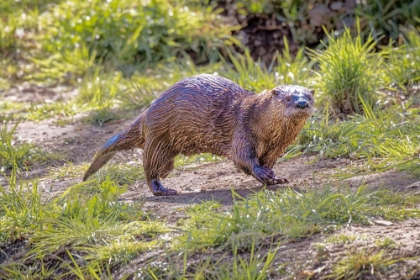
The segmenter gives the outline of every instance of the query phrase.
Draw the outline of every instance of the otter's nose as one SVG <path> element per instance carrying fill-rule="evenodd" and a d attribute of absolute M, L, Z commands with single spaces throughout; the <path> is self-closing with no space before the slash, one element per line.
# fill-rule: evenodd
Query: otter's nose
<path fill-rule="evenodd" d="M 298 107 L 296 108 L 304 109 L 308 107 L 309 107 L 309 106 L 308 102 L 304 101 L 300 101 L 298 102 L 297 102 L 296 106 Z"/>

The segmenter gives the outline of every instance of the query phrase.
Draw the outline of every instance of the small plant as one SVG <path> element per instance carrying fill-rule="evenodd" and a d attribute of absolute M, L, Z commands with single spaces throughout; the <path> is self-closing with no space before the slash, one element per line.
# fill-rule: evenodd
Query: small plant
<path fill-rule="evenodd" d="M 122 118 L 121 117 L 121 116 L 112 109 L 108 107 L 104 107 L 106 108 L 101 108 L 90 111 L 86 117 L 82 120 L 86 123 L 92 124 L 100 126 L 108 122 L 114 121 Z"/>
<path fill-rule="evenodd" d="M 335 235 L 331 236 L 326 239 L 326 242 L 336 244 L 347 244 L 351 243 L 356 240 L 356 236 L 352 236 L 341 234 L 339 235 Z"/>
<path fill-rule="evenodd" d="M 379 248 L 387 250 L 392 249 L 394 249 L 396 247 L 396 243 L 393 239 L 389 238 L 385 238 L 385 239 L 376 241 L 376 244 Z"/>
<path fill-rule="evenodd" d="M 48 159 L 49 157 L 46 152 L 44 152 L 37 148 L 35 145 L 27 143 L 20 143 L 14 140 L 13 136 L 20 122 L 16 122 L 11 129 L 7 122 L 4 122 L 2 127 L 0 131 L 0 164 L 1 168 L 0 171 L 5 171 L 5 169 L 10 169 L 16 165 L 20 167 L 25 166 L 29 166 L 38 161 L 42 161 Z"/>
<path fill-rule="evenodd" d="M 398 261 L 399 260 L 392 260 L 383 256 L 383 252 L 381 251 L 377 253 L 371 253 L 364 251 L 357 251 L 349 253 L 347 257 L 340 260 L 334 265 L 333 269 L 333 273 L 327 276 L 328 279 L 360 279 L 369 276 L 380 276 L 382 271 L 388 266 Z"/>
<path fill-rule="evenodd" d="M 122 164 L 109 164 L 104 168 L 94 175 L 93 178 L 98 178 L 100 182 L 110 179 L 120 185 L 131 184 L 139 180 L 143 180 L 145 178 L 143 166 L 138 164 L 134 165 Z"/>
<path fill-rule="evenodd" d="M 373 52 L 375 43 L 372 37 L 368 37 L 364 43 L 360 34 L 353 38 L 350 29 L 346 28 L 343 34 L 337 38 L 332 35 L 328 35 L 328 45 L 324 44 L 327 48 L 323 52 L 311 51 L 311 57 L 319 63 L 319 86 L 321 91 L 330 98 L 332 106 L 336 113 L 345 115 L 353 113 L 364 114 L 363 103 L 369 108 L 373 108 L 377 100 L 376 94 L 381 76 L 381 72 L 382 58 L 377 54 Z"/>
<path fill-rule="evenodd" d="M 282 55 L 276 55 L 271 65 L 267 67 L 258 61 L 254 61 L 248 48 L 244 48 L 244 54 L 233 53 L 229 53 L 229 58 L 233 65 L 232 68 L 225 72 L 224 76 L 231 79 L 247 89 L 254 91 L 258 93 L 264 90 L 270 89 L 281 84 L 293 84 L 310 85 L 310 71 L 312 68 L 313 62 L 310 61 L 305 57 L 304 48 L 300 48 L 293 58 L 290 52 L 286 38 L 284 38 L 285 42 L 285 48 L 282 53 Z"/>
<path fill-rule="evenodd" d="M 420 81 L 420 66 L 418 62 L 420 59 L 420 35 L 418 31 L 412 28 L 403 32 L 407 36 L 406 43 L 396 48 L 391 45 L 383 49 L 383 53 L 387 56 L 386 71 L 386 77 L 388 85 L 395 90 L 403 90 L 405 94 L 409 87 Z"/>

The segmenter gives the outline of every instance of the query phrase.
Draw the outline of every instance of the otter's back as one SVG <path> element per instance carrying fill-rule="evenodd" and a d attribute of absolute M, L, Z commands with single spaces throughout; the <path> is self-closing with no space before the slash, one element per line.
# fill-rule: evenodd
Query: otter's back
<path fill-rule="evenodd" d="M 204 74 L 191 77 L 183 80 L 174 85 L 167 90 L 157 99 L 152 104 L 147 113 L 145 122 L 149 133 L 163 141 L 167 142 L 176 153 L 191 154 L 202 152 L 210 152 L 219 155 L 227 156 L 230 151 L 231 139 L 239 112 L 238 107 L 241 101 L 248 96 L 253 95 L 253 93 L 244 89 L 235 83 L 222 77 Z"/>

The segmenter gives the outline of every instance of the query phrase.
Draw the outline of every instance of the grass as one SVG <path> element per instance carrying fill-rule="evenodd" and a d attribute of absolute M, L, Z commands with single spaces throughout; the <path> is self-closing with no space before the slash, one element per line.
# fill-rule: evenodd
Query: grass
<path fill-rule="evenodd" d="M 267 191 L 259 192 L 246 198 L 241 198 L 234 194 L 237 199 L 229 212 L 225 213 L 214 212 L 216 205 L 211 203 L 204 204 L 192 209 L 188 212 L 190 218 L 185 225 L 185 233 L 178 238 L 178 247 L 185 247 L 195 251 L 202 251 L 209 247 L 220 246 L 229 246 L 233 239 L 242 251 L 249 249 L 251 238 L 261 239 L 265 236 L 277 236 L 280 240 L 289 239 L 299 239 L 323 232 L 330 232 L 341 226 L 356 223 L 366 223 L 374 217 L 382 217 L 388 220 L 399 220 L 411 217 L 420 217 L 420 210 L 416 208 L 420 200 L 419 195 L 410 198 L 404 194 L 391 192 L 386 190 L 380 190 L 376 192 L 370 192 L 363 186 L 354 191 L 349 189 L 335 190 L 327 186 L 321 189 L 309 190 L 303 193 L 290 189 L 275 192 Z"/>
<path fill-rule="evenodd" d="M 356 252 L 351 252 L 348 256 L 338 261 L 338 263 L 334 266 L 333 271 L 328 277 L 330 279 L 358 279 L 369 276 L 381 276 L 383 271 L 389 266 L 399 261 L 397 260 L 393 260 L 384 256 L 384 253 L 381 251 L 377 253 L 364 251 L 354 251 Z"/>
<path fill-rule="evenodd" d="M 328 35 L 328 48 L 324 51 L 312 51 L 311 54 L 313 60 L 319 63 L 319 86 L 321 91 L 329 98 L 331 105 L 338 114 L 363 113 L 363 102 L 370 108 L 373 108 L 377 101 L 376 92 L 379 86 L 381 78 L 382 57 L 372 51 L 375 49 L 375 43 L 372 37 L 368 37 L 365 43 L 361 36 L 353 37 L 350 29 L 345 29 L 344 33 L 337 38 L 332 35 Z"/>
<path fill-rule="evenodd" d="M 49 159 L 53 157 L 53 155 L 46 152 L 37 147 L 33 144 L 29 143 L 16 141 L 13 136 L 20 122 L 17 122 L 11 126 L 10 123 L 5 122 L 2 127 L 0 131 L 0 158 L 1 172 L 3 172 L 7 169 L 11 169 L 15 166 L 23 167 L 24 166 L 30 166 L 38 162 L 44 162 Z"/>
<path fill-rule="evenodd" d="M 94 275 L 107 272 L 102 268 L 115 267 L 125 264 L 140 252 L 160 246 L 156 237 L 170 230 L 161 222 L 149 220 L 142 208 L 144 202 L 140 201 L 130 204 L 119 202 L 118 198 L 125 190 L 109 179 L 96 184 L 81 184 L 73 186 L 57 198 L 46 200 L 41 199 L 37 180 L 30 183 L 17 182 L 15 173 L 12 173 L 7 188 L 1 186 L 0 210 L 2 226 L 2 232 L 0 242 L 1 248 L 17 241 L 27 240 L 29 245 L 25 260 L 20 266 L 13 262 L 0 266 L 0 270 L 5 277 L 22 277 L 29 264 L 35 264 L 36 268 L 48 263 L 48 267 L 60 270 L 63 274 L 76 275 L 78 270 L 82 275 Z M 52 272 L 48 269 L 35 272 L 34 277 L 46 277 Z M 77 271 L 73 266 L 77 264 Z"/>

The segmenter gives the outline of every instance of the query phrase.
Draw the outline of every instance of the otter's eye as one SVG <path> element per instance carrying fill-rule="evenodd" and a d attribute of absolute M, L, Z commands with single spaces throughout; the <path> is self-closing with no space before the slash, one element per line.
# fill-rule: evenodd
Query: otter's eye
<path fill-rule="evenodd" d="M 311 101 L 313 99 L 309 96 L 308 95 L 308 100 Z"/>
<path fill-rule="evenodd" d="M 290 102 L 292 98 L 289 96 L 287 96 L 286 99 L 287 102 Z"/>

